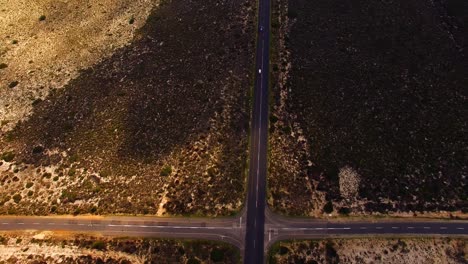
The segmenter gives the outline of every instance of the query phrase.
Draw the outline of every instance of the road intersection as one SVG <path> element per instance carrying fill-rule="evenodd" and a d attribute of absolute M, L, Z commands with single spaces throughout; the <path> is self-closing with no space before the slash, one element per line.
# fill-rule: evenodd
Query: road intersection
<path fill-rule="evenodd" d="M 224 241 L 239 247 L 244 258 L 244 263 L 255 264 L 264 263 L 264 256 L 268 247 L 276 241 L 284 239 L 297 239 L 339 237 L 372 236 L 381 235 L 390 236 L 403 236 L 407 235 L 416 236 L 438 235 L 449 236 L 468 236 L 468 221 L 403 219 L 362 220 L 358 221 L 338 219 L 333 220 L 304 218 L 290 218 L 274 214 L 266 206 L 267 143 L 268 131 L 269 50 L 270 40 L 270 0 L 259 0 L 259 10 L 254 101 L 252 112 L 251 131 L 250 162 L 246 207 L 237 217 L 213 218 L 189 218 L 138 216 L 133 217 L 127 216 L 91 217 L 78 216 L 74 217 L 65 216 L 49 217 L 19 216 L 0 216 L 0 231 L 25 230 L 57 230 L 84 233 L 97 233 L 112 236 L 158 237 L 181 238 L 197 238 Z"/>

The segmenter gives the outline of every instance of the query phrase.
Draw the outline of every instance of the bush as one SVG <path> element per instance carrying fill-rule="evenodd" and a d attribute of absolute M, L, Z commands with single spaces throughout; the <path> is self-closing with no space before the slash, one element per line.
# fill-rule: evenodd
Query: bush
<path fill-rule="evenodd" d="M 70 192 L 66 190 L 65 189 L 62 193 L 61 197 L 71 203 L 75 202 L 75 201 L 77 198 L 77 194 L 75 193 Z"/>
<path fill-rule="evenodd" d="M 331 201 L 329 201 L 324 205 L 323 210 L 324 212 L 328 214 L 333 212 L 333 205 Z"/>
<path fill-rule="evenodd" d="M 0 69 L 4 69 L 8 67 L 8 65 L 4 63 L 0 63 Z"/>
<path fill-rule="evenodd" d="M 187 264 L 200 264 L 201 263 L 198 259 L 194 258 L 190 258 L 189 260 L 188 258 Z"/>
<path fill-rule="evenodd" d="M 11 162 L 14 159 L 15 155 L 14 153 L 10 151 L 11 152 L 6 152 L 2 154 L 1 159 L 7 162 Z"/>
<path fill-rule="evenodd" d="M 76 174 L 76 170 L 73 166 L 68 172 L 68 176 L 72 177 L 73 176 Z"/>
<path fill-rule="evenodd" d="M 160 173 L 161 176 L 169 176 L 172 172 L 172 167 L 167 165 L 163 167 Z"/>
<path fill-rule="evenodd" d="M 26 188 L 30 188 L 34 185 L 33 184 L 32 182 L 29 182 L 26 184 Z"/>
<path fill-rule="evenodd" d="M 325 246 L 326 254 L 327 260 L 328 258 L 331 262 L 329 263 L 339 263 L 339 257 L 336 250 L 335 249 L 333 243 L 329 241 L 330 242 L 327 242 Z"/>
<path fill-rule="evenodd" d="M 72 163 L 77 162 L 78 160 L 78 155 L 76 154 L 72 154 L 74 155 L 70 155 L 69 158 L 69 162 Z"/>
<path fill-rule="evenodd" d="M 271 124 L 275 124 L 278 120 L 278 117 L 274 115 L 270 115 L 270 122 Z"/>
<path fill-rule="evenodd" d="M 135 20 L 134 17 L 131 17 L 129 21 L 129 24 L 134 24 Z"/>
<path fill-rule="evenodd" d="M 13 199 L 15 203 L 19 203 L 21 201 L 22 197 L 20 194 L 15 194 L 13 197 Z"/>
<path fill-rule="evenodd" d="M 106 248 L 106 242 L 98 240 L 98 241 L 93 242 L 93 244 L 91 246 L 92 249 L 101 250 L 105 250 Z"/>
<path fill-rule="evenodd" d="M 340 214 L 345 215 L 349 215 L 349 214 L 351 210 L 350 209 L 346 207 L 343 207 L 339 209 L 338 212 Z"/>
<path fill-rule="evenodd" d="M 282 246 L 280 246 L 278 252 L 279 255 L 284 255 L 288 253 L 289 251 L 290 250 L 286 247 Z"/>
<path fill-rule="evenodd" d="M 45 15 L 42 15 L 39 17 L 39 21 L 43 21 L 47 18 L 46 17 Z"/>
<path fill-rule="evenodd" d="M 40 145 L 36 146 L 35 146 L 32 151 L 33 154 L 39 154 L 43 152 L 44 151 L 44 147 Z"/>
<path fill-rule="evenodd" d="M 214 262 L 220 262 L 224 260 L 224 252 L 221 250 L 216 248 L 212 250 L 210 255 L 210 259 Z"/>

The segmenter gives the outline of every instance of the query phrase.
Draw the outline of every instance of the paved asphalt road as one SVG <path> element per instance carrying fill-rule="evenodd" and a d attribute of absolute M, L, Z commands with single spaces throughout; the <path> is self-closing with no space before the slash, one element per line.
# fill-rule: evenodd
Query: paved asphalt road
<path fill-rule="evenodd" d="M 264 234 L 266 187 L 267 159 L 268 114 L 269 67 L 270 23 L 270 0 L 259 0 L 259 7 L 258 31 L 256 57 L 256 73 L 254 95 L 254 101 L 252 113 L 251 130 L 250 162 L 247 204 L 247 217 L 245 241 L 245 246 L 244 263 L 249 264 L 256 264 L 264 262 Z"/>
<path fill-rule="evenodd" d="M 269 58 L 270 16 L 270 0 L 259 0 L 259 24 L 264 30 L 258 32 L 256 59 L 256 74 L 254 100 L 251 128 L 250 165 L 247 198 L 247 208 L 240 217 L 215 218 L 173 218 L 139 217 L 25 217 L 0 216 L 0 231 L 17 230 L 58 230 L 91 233 L 95 232 L 106 235 L 119 236 L 128 236 L 194 238 L 219 240 L 231 243 L 240 248 L 244 256 L 244 263 L 264 264 L 264 254 L 269 245 L 280 239 L 303 238 L 319 238 L 344 236 L 389 235 L 425 235 L 468 236 L 468 221 L 433 221 L 417 219 L 405 220 L 390 219 L 386 220 L 358 221 L 337 220 L 331 221 L 302 218 L 288 218 L 271 213 L 265 206 L 267 151 Z M 260 68 L 262 73 L 257 73 Z"/>
<path fill-rule="evenodd" d="M 191 238 L 209 239 L 227 242 L 239 247 L 244 254 L 246 261 L 250 261 L 252 252 L 242 250 L 247 250 L 248 241 L 243 240 L 250 238 L 246 233 L 247 224 L 243 221 L 244 217 L 207 219 L 203 218 L 169 218 L 147 217 L 67 217 L 1 216 L 0 221 L 0 231 L 23 230 L 42 230 L 69 231 L 81 233 L 97 233 L 112 236 Z M 267 208 L 265 216 L 265 232 L 260 235 L 267 241 L 261 249 L 260 255 L 257 259 L 262 258 L 268 247 L 276 241 L 284 239 L 295 239 L 338 237 L 374 236 L 378 235 L 397 236 L 407 235 L 416 236 L 426 235 L 459 236 L 468 237 L 468 221 L 448 220 L 416 220 L 404 219 L 398 220 L 394 219 L 366 221 L 348 221 L 338 220 L 330 221 L 306 218 L 289 218 L 273 214 Z M 257 230 L 253 230 L 255 235 Z"/>
<path fill-rule="evenodd" d="M 39 230 L 68 231 L 81 233 L 96 232 L 104 235 L 115 236 L 152 237 L 176 237 L 208 239 L 228 242 L 240 248 L 243 248 L 243 232 L 241 226 L 241 218 L 218 218 L 214 219 L 202 218 L 173 218 L 151 217 L 56 217 L 12 216 L 2 216 L 0 219 L 0 231 L 25 230 Z"/>

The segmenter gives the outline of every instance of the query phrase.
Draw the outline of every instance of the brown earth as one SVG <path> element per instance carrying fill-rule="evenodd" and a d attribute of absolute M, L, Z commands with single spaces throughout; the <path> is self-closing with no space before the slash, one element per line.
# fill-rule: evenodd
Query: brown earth
<path fill-rule="evenodd" d="M 174 0 L 162 2 L 152 13 L 131 44 L 117 51 L 110 57 L 86 70 L 62 89 L 54 91 L 42 101 L 35 103 L 31 117 L 0 137 L 0 149 L 3 154 L 1 202 L 0 213 L 16 214 L 83 213 L 116 214 L 189 214 L 208 215 L 231 214 L 240 209 L 244 195 L 244 169 L 246 157 L 249 113 L 248 98 L 250 87 L 250 73 L 253 54 L 255 7 L 248 1 L 220 1 L 215 5 L 197 0 L 188 1 Z"/>
<path fill-rule="evenodd" d="M 0 263 L 7 263 L 113 263 L 213 263 L 217 262 L 228 263 L 240 263 L 240 257 L 238 249 L 228 244 L 207 241 L 191 240 L 147 239 L 129 238 L 115 238 L 75 234 L 44 232 L 34 232 L 4 233 L 0 234 Z"/>
<path fill-rule="evenodd" d="M 270 251 L 269 260 L 269 264 L 278 263 L 305 263 L 312 264 L 325 263 L 329 264 L 336 263 L 398 263 L 405 264 L 454 263 L 468 263 L 468 245 L 466 239 L 430 238 L 414 238 L 394 239 L 374 238 L 372 239 L 343 239 L 287 242 L 279 242 L 274 245 Z"/>
<path fill-rule="evenodd" d="M 372 213 L 389 214 L 453 211 L 465 213 L 468 208 L 466 139 L 467 123 L 466 101 L 468 62 L 466 48 L 468 43 L 467 2 L 458 0 L 364 1 L 356 0 L 343 2 L 323 1 L 294 1 L 276 0 L 273 26 L 276 38 L 280 40 L 274 51 L 273 64 L 273 101 L 271 123 L 271 148 L 269 186 L 269 204 L 276 211 L 287 214 L 320 216 L 325 212 L 360 215 Z"/>

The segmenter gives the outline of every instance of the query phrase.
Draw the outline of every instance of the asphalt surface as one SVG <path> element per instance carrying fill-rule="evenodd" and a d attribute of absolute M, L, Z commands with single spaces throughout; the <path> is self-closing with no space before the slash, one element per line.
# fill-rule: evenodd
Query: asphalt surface
<path fill-rule="evenodd" d="M 243 232 L 241 226 L 240 218 L 218 218 L 214 219 L 202 218 L 178 218 L 144 217 L 58 217 L 11 216 L 2 216 L 0 219 L 0 231 L 28 230 L 34 230 L 67 231 L 81 233 L 97 233 L 111 236 L 154 237 L 185 238 L 197 238 L 223 241 L 228 242 L 240 248 L 243 247 Z"/>
<path fill-rule="evenodd" d="M 254 100 L 252 113 L 249 178 L 247 204 L 247 216 L 245 242 L 244 264 L 256 264 L 264 262 L 264 236 L 266 185 L 267 161 L 268 114 L 269 67 L 270 23 L 270 0 L 259 0 L 259 7 L 258 31 L 256 57 L 256 74 L 254 92 Z"/>
<path fill-rule="evenodd" d="M 345 220 L 329 220 L 305 218 L 290 218 L 273 214 L 265 205 L 266 193 L 268 114 L 270 19 L 270 0 L 259 0 L 259 26 L 264 30 L 258 32 L 256 59 L 256 74 L 251 129 L 250 164 L 247 197 L 247 207 L 239 217 L 215 218 L 200 218 L 116 217 L 74 217 L 68 216 L 56 217 L 0 216 L 0 231 L 27 230 L 52 230 L 69 231 L 81 233 L 98 233 L 111 236 L 157 237 L 180 238 L 194 238 L 224 241 L 239 247 L 244 257 L 244 263 L 260 264 L 265 262 L 264 255 L 268 247 L 276 241 L 284 239 L 304 239 L 311 238 L 315 239 L 331 237 L 394 236 L 439 236 L 468 236 L 468 221 L 405 219 L 407 220 L 389 219 L 363 221 Z"/>

